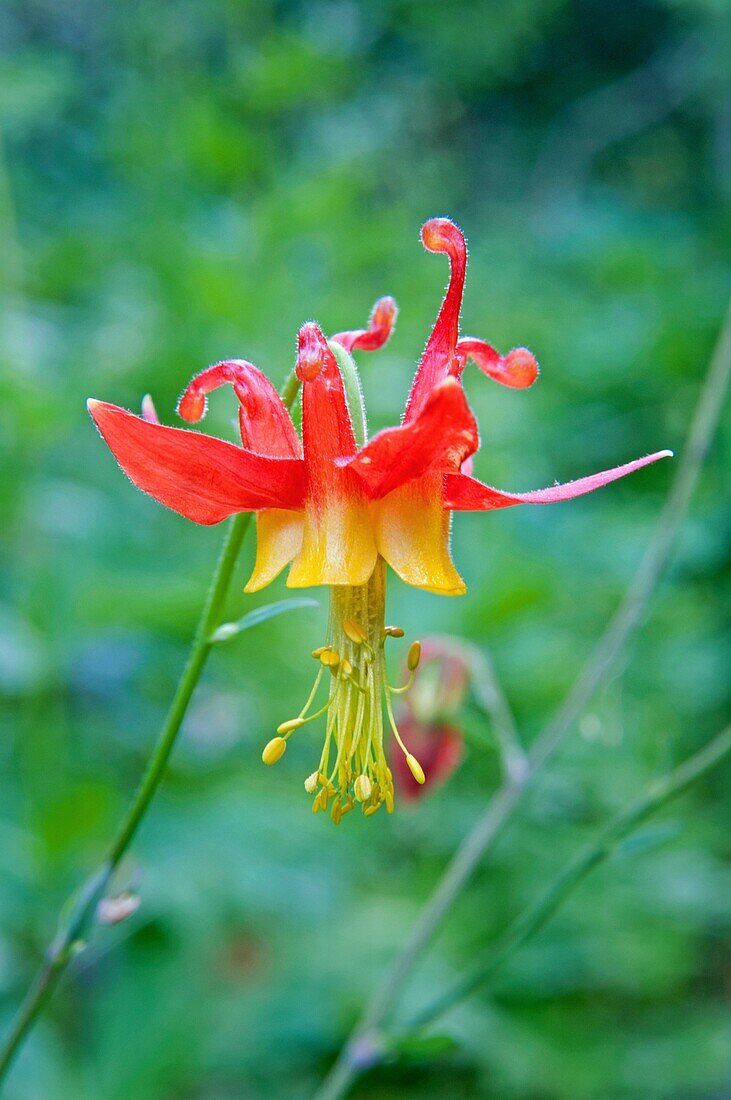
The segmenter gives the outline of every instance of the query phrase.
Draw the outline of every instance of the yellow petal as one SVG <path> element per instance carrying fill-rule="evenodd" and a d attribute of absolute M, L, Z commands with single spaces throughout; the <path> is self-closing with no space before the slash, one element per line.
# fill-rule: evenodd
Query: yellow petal
<path fill-rule="evenodd" d="M 363 585 L 369 580 L 375 566 L 377 554 L 371 518 L 367 504 L 363 500 L 344 498 L 327 500 L 321 511 L 310 505 L 305 511 L 302 547 L 293 562 L 287 582 L 288 587 L 303 587 L 315 585 Z"/>
<path fill-rule="evenodd" d="M 252 574 L 244 589 L 248 593 L 258 591 L 273 581 L 282 570 L 296 555 L 300 549 L 302 542 L 304 523 L 303 513 L 289 510 L 271 508 L 256 513 L 257 543 L 256 559 Z"/>
<path fill-rule="evenodd" d="M 434 474 L 412 481 L 389 494 L 374 507 L 377 550 L 406 583 L 445 595 L 462 595 L 467 590 L 464 582 L 454 567 L 449 550 L 451 514 L 442 507 L 442 475 Z"/>

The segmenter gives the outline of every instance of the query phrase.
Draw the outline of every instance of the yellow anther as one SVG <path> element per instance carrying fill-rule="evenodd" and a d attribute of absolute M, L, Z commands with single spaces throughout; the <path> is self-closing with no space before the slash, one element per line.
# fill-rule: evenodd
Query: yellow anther
<path fill-rule="evenodd" d="M 319 772 L 314 772 L 308 776 L 304 782 L 305 791 L 309 794 L 314 794 L 319 782 Z"/>
<path fill-rule="evenodd" d="M 344 678 L 348 678 L 352 675 L 353 671 L 353 667 L 350 661 L 346 658 L 340 662 L 340 669 L 341 673 Z"/>
<path fill-rule="evenodd" d="M 366 632 L 360 624 L 352 618 L 348 618 L 343 621 L 342 626 L 343 631 L 352 642 L 357 645 L 363 645 L 367 640 L 367 636 Z"/>
<path fill-rule="evenodd" d="M 342 815 L 342 806 L 340 800 L 336 799 L 333 803 L 331 811 L 331 818 L 335 825 L 339 825 Z"/>
<path fill-rule="evenodd" d="M 388 626 L 384 628 L 384 635 L 388 637 L 398 638 L 402 638 L 404 635 L 404 630 L 397 626 Z"/>
<path fill-rule="evenodd" d="M 423 784 L 425 781 L 425 774 L 418 760 L 411 754 L 407 753 L 406 758 L 406 762 L 414 778 L 419 784 Z"/>
<path fill-rule="evenodd" d="M 283 737 L 277 736 L 269 741 L 262 752 L 262 760 L 265 765 L 274 765 L 283 755 L 286 749 L 287 744 Z"/>
<path fill-rule="evenodd" d="M 418 641 L 414 641 L 409 649 L 407 657 L 407 666 L 410 672 L 417 670 L 421 657 L 421 643 Z"/>
<path fill-rule="evenodd" d="M 394 797 L 393 790 L 387 788 L 384 794 L 384 798 L 387 811 L 390 815 L 394 810 Z"/>
<path fill-rule="evenodd" d="M 323 645 L 312 650 L 311 655 L 313 658 L 319 660 L 322 653 L 326 651 L 328 647 Z"/>
<path fill-rule="evenodd" d="M 349 794 L 346 801 L 341 808 L 341 817 L 346 815 L 348 813 L 353 809 L 355 804 L 351 796 Z"/>
<path fill-rule="evenodd" d="M 372 784 L 370 778 L 365 774 L 361 774 L 355 779 L 354 786 L 354 792 L 356 799 L 360 802 L 364 802 L 370 797 L 372 790 Z"/>
<path fill-rule="evenodd" d="M 340 657 L 332 648 L 326 648 L 320 653 L 319 658 L 322 664 L 332 670 L 337 669 L 340 662 Z"/>
<path fill-rule="evenodd" d="M 281 723 L 277 728 L 277 734 L 288 734 L 302 726 L 304 723 L 304 719 L 300 718 L 295 718 Z"/>
<path fill-rule="evenodd" d="M 380 808 L 381 804 L 380 802 L 373 805 L 366 806 L 363 810 L 364 816 L 368 817 L 374 815 Z"/>

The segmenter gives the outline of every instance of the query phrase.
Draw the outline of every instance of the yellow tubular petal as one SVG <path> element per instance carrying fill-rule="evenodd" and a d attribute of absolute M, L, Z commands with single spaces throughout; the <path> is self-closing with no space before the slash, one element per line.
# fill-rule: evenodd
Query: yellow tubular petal
<path fill-rule="evenodd" d="M 451 514 L 442 507 L 442 475 L 434 474 L 411 482 L 390 493 L 374 507 L 377 550 L 406 583 L 445 595 L 463 595 L 467 589 L 453 564 L 449 548 Z"/>
<path fill-rule="evenodd" d="M 284 509 L 266 509 L 256 513 L 257 543 L 256 559 L 252 574 L 244 589 L 248 593 L 258 591 L 273 581 L 282 570 L 298 553 L 302 544 L 304 521 L 303 513 Z"/>
<path fill-rule="evenodd" d="M 369 580 L 375 566 L 377 554 L 370 514 L 365 502 L 345 498 L 329 500 L 319 513 L 312 505 L 305 512 L 302 546 L 292 564 L 287 583 L 288 587 L 305 587 L 315 585 L 363 585 Z"/>

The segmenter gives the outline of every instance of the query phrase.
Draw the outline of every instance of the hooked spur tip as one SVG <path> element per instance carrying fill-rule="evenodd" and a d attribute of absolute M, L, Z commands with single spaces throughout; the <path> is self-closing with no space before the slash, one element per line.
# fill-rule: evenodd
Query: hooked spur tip
<path fill-rule="evenodd" d="M 466 243 L 463 233 L 451 219 L 443 217 L 435 217 L 424 223 L 421 229 L 421 239 L 426 249 L 432 252 L 444 252 L 451 254 L 466 251 Z"/>
<path fill-rule="evenodd" d="M 371 327 L 382 328 L 391 327 L 398 313 L 398 307 L 394 298 L 391 295 L 380 298 L 374 305 L 371 315 Z"/>
<path fill-rule="evenodd" d="M 194 389 L 187 389 L 180 398 L 177 408 L 177 413 L 181 418 L 190 423 L 195 423 L 199 421 L 204 417 L 206 410 L 206 399 L 205 395 Z"/>
<path fill-rule="evenodd" d="M 298 378 L 302 381 L 311 381 L 315 379 L 322 369 L 323 361 L 327 346 L 323 333 L 315 322 L 306 322 L 301 328 L 298 335 L 298 350 L 297 361 L 295 370 Z"/>
<path fill-rule="evenodd" d="M 527 388 L 535 382 L 539 373 L 539 366 L 536 358 L 530 350 L 524 347 L 518 347 L 510 351 L 505 358 L 505 367 L 516 388 Z"/>

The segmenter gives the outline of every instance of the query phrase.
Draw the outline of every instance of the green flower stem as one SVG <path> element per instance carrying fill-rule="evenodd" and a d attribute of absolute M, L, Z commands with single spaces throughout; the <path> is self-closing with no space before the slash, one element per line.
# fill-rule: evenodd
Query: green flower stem
<path fill-rule="evenodd" d="M 452 909 L 453 904 L 523 798 L 530 783 L 564 741 L 589 700 L 609 675 L 641 624 L 652 597 L 668 563 L 719 420 L 731 377 L 731 301 L 726 313 L 692 417 L 686 442 L 670 491 L 645 554 L 619 608 L 588 657 L 567 698 L 528 751 L 526 768 L 507 777 L 455 852 L 381 982 L 370 999 L 317 1094 L 317 1100 L 341 1100 L 365 1068 L 379 1061 L 383 1053 L 381 1032 L 417 963 Z"/>
<path fill-rule="evenodd" d="M 619 843 L 644 821 L 703 777 L 731 753 L 731 725 L 715 737 L 709 743 L 666 776 L 652 784 L 645 795 L 614 817 L 587 848 L 575 858 L 538 899 L 526 908 L 509 927 L 499 943 L 472 971 L 415 1016 L 410 1024 L 409 1031 L 422 1029 L 480 988 L 524 944 L 545 925 L 580 882 L 597 866 L 613 854 Z"/>
<path fill-rule="evenodd" d="M 213 644 L 212 635 L 218 625 L 236 561 L 245 535 L 251 522 L 251 513 L 240 513 L 231 520 L 198 625 L 187 663 L 179 682 L 159 738 L 135 797 L 119 827 L 109 853 L 108 861 L 112 870 L 117 865 L 130 844 L 148 808 L 162 777 L 192 696 Z"/>
<path fill-rule="evenodd" d="M 0 1050 L 0 1087 L 4 1081 L 13 1060 L 26 1036 L 45 1007 L 71 961 L 82 948 L 93 925 L 98 904 L 104 894 L 111 876 L 129 847 L 160 785 L 190 702 L 214 642 L 213 636 L 219 623 L 242 542 L 251 522 L 251 513 L 243 513 L 232 517 L 200 616 L 187 661 L 141 782 L 110 846 L 105 860 L 78 893 L 62 910 L 57 933 L 46 952 L 45 961 L 19 1010 L 10 1032 Z M 287 408 L 291 408 L 298 394 L 299 382 L 293 370 L 282 389 L 282 399 Z"/>

